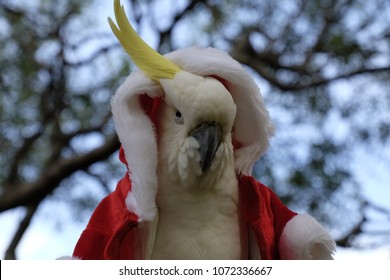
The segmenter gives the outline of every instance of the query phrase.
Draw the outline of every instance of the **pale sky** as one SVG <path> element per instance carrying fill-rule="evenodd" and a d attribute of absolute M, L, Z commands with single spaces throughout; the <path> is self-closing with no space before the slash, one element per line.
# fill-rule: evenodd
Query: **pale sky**
<path fill-rule="evenodd" d="M 16 252 L 19 259 L 38 259 L 51 260 L 66 255 L 71 255 L 74 247 L 86 223 L 74 223 L 72 217 L 63 211 L 61 205 L 57 205 L 52 202 L 45 202 L 40 207 L 38 212 L 33 219 Z M 364 187 L 363 192 L 369 200 L 386 207 L 390 205 L 390 172 L 386 169 L 386 165 L 381 163 L 375 155 L 371 156 L 364 152 L 355 155 L 355 160 L 357 163 L 364 162 L 364 165 L 358 164 L 355 166 L 359 181 Z M 4 259 L 4 253 L 16 229 L 19 222 L 23 217 L 23 209 L 15 209 L 0 214 L 0 258 Z M 390 259 L 390 236 L 389 243 L 384 245 L 380 248 L 369 250 L 338 249 L 338 252 L 335 257 L 336 260 L 350 260 L 359 258 L 363 258 L 372 260 L 379 259 Z M 108 32 L 107 16 L 113 16 L 111 2 L 106 0 L 107 8 L 100 6 L 98 10 L 102 15 L 102 25 L 106 27 Z M 61 230 L 56 230 L 53 221 L 53 216 L 57 215 L 65 220 Z M 385 158 L 390 158 L 390 150 L 387 155 L 381 155 Z M 154 41 L 151 39 L 145 41 Z"/>

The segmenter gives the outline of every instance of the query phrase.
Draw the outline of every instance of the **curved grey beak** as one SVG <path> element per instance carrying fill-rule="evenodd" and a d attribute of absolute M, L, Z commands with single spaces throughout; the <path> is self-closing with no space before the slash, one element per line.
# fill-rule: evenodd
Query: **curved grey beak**
<path fill-rule="evenodd" d="M 199 143 L 199 151 L 201 160 L 200 161 L 201 168 L 203 172 L 207 171 L 209 167 L 210 167 L 220 143 L 221 142 L 222 134 L 220 125 L 213 122 L 206 122 L 201 124 L 190 132 L 190 136 L 194 137 Z"/>

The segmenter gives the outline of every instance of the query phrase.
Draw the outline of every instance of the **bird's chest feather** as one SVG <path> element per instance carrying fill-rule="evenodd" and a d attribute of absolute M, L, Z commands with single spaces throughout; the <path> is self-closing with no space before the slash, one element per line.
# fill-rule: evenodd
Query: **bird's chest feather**
<path fill-rule="evenodd" d="M 158 195 L 159 215 L 159 219 L 152 256 L 153 259 L 239 259 L 241 255 L 240 240 L 240 233 L 238 217 L 237 200 L 237 182 L 234 176 L 228 180 L 221 180 L 226 186 L 221 186 L 208 190 L 198 190 L 180 189 L 174 192 L 167 193 L 163 192 Z"/>

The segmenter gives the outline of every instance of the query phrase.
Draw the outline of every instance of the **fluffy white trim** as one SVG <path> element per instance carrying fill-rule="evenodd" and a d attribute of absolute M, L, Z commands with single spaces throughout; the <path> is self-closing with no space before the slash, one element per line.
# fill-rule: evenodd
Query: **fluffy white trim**
<path fill-rule="evenodd" d="M 309 260 L 320 259 L 326 260 L 333 259 L 332 255 L 334 254 L 336 246 L 335 243 L 327 231 L 311 216 L 304 214 L 299 214 L 289 221 L 286 225 L 281 237 L 279 245 L 279 251 L 281 259 Z"/>
<path fill-rule="evenodd" d="M 76 257 L 70 256 L 62 256 L 64 257 L 60 257 L 55 260 L 81 260 L 81 259 Z"/>
<path fill-rule="evenodd" d="M 126 204 L 128 209 L 136 214 L 143 220 L 152 220 L 156 214 L 157 210 L 155 199 L 157 191 L 157 146 L 154 125 L 144 111 L 140 103 L 140 95 L 147 94 L 152 98 L 161 94 L 161 90 L 159 86 L 146 77 L 140 72 L 133 72 L 118 89 L 111 103 L 114 122 L 118 136 L 124 150 L 129 170 L 129 176 L 132 182 L 132 190 L 128 195 L 126 199 Z"/>

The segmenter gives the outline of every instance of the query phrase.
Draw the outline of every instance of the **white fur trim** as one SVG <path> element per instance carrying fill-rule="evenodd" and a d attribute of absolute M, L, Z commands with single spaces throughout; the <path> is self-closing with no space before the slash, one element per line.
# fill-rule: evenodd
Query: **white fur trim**
<path fill-rule="evenodd" d="M 71 256 L 62 256 L 64 257 L 60 257 L 55 260 L 82 260 L 80 258 Z"/>
<path fill-rule="evenodd" d="M 327 231 L 312 217 L 306 214 L 299 214 L 292 219 L 286 224 L 279 243 L 279 251 L 281 259 L 293 259 L 297 260 L 314 259 L 333 259 L 332 255 L 334 254 L 336 246 L 335 243 Z"/>
<path fill-rule="evenodd" d="M 152 98 L 161 94 L 161 89 L 158 85 L 147 78 L 142 73 L 137 71 L 132 73 L 118 89 L 111 102 L 114 121 L 118 136 L 124 150 L 129 170 L 129 176 L 132 182 L 132 189 L 129 193 L 126 199 L 126 203 L 128 210 L 133 212 L 139 216 L 141 220 L 152 220 L 157 212 L 155 200 L 158 185 L 157 180 L 157 147 L 154 127 L 151 121 L 144 111 L 139 100 L 140 95 L 147 94 Z"/>
<path fill-rule="evenodd" d="M 215 75 L 227 81 L 229 90 L 237 107 L 237 112 L 234 124 L 234 139 L 243 145 L 241 148 L 235 150 L 235 161 L 236 173 L 241 174 L 250 175 L 255 163 L 267 149 L 269 145 L 269 138 L 274 134 L 274 127 L 269 117 L 269 114 L 265 106 L 259 89 L 252 78 L 237 61 L 224 52 L 213 48 L 205 48 L 191 47 L 193 48 L 180 49 L 164 56 L 169 59 L 184 70 L 200 76 Z"/>

